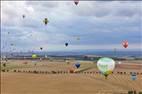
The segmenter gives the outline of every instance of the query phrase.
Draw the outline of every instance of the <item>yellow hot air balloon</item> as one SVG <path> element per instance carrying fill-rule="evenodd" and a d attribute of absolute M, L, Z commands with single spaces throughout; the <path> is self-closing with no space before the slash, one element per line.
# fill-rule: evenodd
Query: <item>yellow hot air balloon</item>
<path fill-rule="evenodd" d="M 34 59 L 38 57 L 36 54 L 32 54 L 32 58 L 34 58 Z"/>

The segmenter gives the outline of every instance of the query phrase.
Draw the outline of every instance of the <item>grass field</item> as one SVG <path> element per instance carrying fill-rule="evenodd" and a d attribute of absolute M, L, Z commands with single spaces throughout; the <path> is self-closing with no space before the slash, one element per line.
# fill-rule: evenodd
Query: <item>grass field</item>
<path fill-rule="evenodd" d="M 45 60 L 40 61 L 24 60 L 8 60 L 8 61 L 5 68 L 1 64 L 1 70 L 6 69 L 4 70 L 9 70 L 9 72 L 1 72 L 1 94 L 126 94 L 130 90 L 136 90 L 137 92 L 142 91 L 142 75 L 139 73 L 142 73 L 142 65 L 141 61 L 137 60 L 127 61 L 123 61 L 121 65 L 117 65 L 115 71 L 114 69 L 114 73 L 109 76 L 106 80 L 102 74 L 96 73 L 98 70 L 96 66 L 96 63 L 94 63 L 90 61 L 80 61 L 81 65 L 82 66 L 78 69 L 77 70 L 74 66 L 75 61 L 70 61 L 70 63 L 68 63 L 64 61 L 59 61 L 55 60 L 51 61 Z M 131 78 L 130 72 L 138 72 L 137 78 L 134 82 Z M 81 72 L 79 73 L 69 73 L 70 68 L 74 68 L 76 72 Z M 120 74 L 116 72 L 126 72 L 126 74 Z M 39 72 L 38 74 L 33 73 L 35 70 Z M 53 71 L 55 72 L 53 75 Z M 24 63 L 27 62 L 27 64 Z M 13 71 L 16 70 L 16 72 Z M 28 72 L 31 71 L 31 73 Z M 48 72 L 50 73 L 45 73 Z"/>

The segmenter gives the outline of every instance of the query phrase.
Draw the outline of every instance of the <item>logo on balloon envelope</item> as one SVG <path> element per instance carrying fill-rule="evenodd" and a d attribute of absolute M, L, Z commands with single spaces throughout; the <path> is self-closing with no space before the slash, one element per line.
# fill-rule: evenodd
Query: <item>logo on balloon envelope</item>
<path fill-rule="evenodd" d="M 114 60 L 110 58 L 104 57 L 105 58 L 100 58 L 97 63 L 97 66 L 101 73 L 106 77 L 113 72 L 113 71 L 115 67 L 115 61 Z"/>

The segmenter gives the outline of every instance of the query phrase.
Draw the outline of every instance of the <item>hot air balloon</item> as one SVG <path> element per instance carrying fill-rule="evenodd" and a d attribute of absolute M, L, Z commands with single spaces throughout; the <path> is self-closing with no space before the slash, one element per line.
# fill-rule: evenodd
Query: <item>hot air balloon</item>
<path fill-rule="evenodd" d="M 40 47 L 40 51 L 41 50 L 44 48 Z"/>
<path fill-rule="evenodd" d="M 47 25 L 49 21 L 48 20 L 46 17 L 43 21 L 45 25 Z"/>
<path fill-rule="evenodd" d="M 32 58 L 35 58 L 33 59 L 37 58 L 37 55 L 36 54 L 32 54 Z"/>
<path fill-rule="evenodd" d="M 128 46 L 128 41 L 126 40 L 127 41 L 123 41 L 122 44 L 124 48 L 127 48 Z"/>
<path fill-rule="evenodd" d="M 108 75 L 112 73 L 115 67 L 115 61 L 113 59 L 104 57 L 105 58 L 100 58 L 97 62 L 97 66 L 100 71 L 105 77 L 107 80 Z"/>
<path fill-rule="evenodd" d="M 22 16 L 24 20 L 25 16 L 25 15 L 23 14 Z"/>
<path fill-rule="evenodd" d="M 76 63 L 75 65 L 77 69 L 78 68 L 80 67 L 80 63 Z"/>
<path fill-rule="evenodd" d="M 137 77 L 135 72 L 134 71 L 131 75 L 131 80 L 136 80 Z"/>
<path fill-rule="evenodd" d="M 74 73 L 74 69 L 70 69 L 69 71 L 70 73 Z"/>
<path fill-rule="evenodd" d="M 118 64 L 122 64 L 123 63 L 119 61 Z"/>
<path fill-rule="evenodd" d="M 66 48 L 68 45 L 68 43 L 65 43 Z"/>
<path fill-rule="evenodd" d="M 25 65 L 29 63 L 27 62 L 23 62 L 24 65 L 25 63 Z"/>
<path fill-rule="evenodd" d="M 77 36 L 77 40 L 80 40 L 79 36 L 78 38 Z"/>
<path fill-rule="evenodd" d="M 14 44 L 12 43 L 9 45 L 14 46 Z"/>
<path fill-rule="evenodd" d="M 74 0 L 75 5 L 78 5 L 79 1 L 80 0 Z"/>

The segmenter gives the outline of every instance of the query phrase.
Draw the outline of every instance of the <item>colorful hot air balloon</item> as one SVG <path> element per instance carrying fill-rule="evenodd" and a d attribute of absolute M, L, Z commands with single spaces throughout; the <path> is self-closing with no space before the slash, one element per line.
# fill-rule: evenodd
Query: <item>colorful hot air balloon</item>
<path fill-rule="evenodd" d="M 74 0 L 75 5 L 78 5 L 79 1 L 80 0 Z"/>
<path fill-rule="evenodd" d="M 76 63 L 75 65 L 77 69 L 78 68 L 80 67 L 80 63 Z"/>
<path fill-rule="evenodd" d="M 74 73 L 74 69 L 70 69 L 69 71 L 70 73 Z"/>
<path fill-rule="evenodd" d="M 49 21 L 48 20 L 46 17 L 43 21 L 45 25 L 47 25 Z"/>
<path fill-rule="evenodd" d="M 119 61 L 118 64 L 122 64 L 123 63 Z"/>
<path fill-rule="evenodd" d="M 65 43 L 66 48 L 68 45 L 68 43 Z"/>
<path fill-rule="evenodd" d="M 25 63 L 25 65 L 29 63 L 27 62 L 23 62 L 24 65 Z"/>
<path fill-rule="evenodd" d="M 14 44 L 12 43 L 9 45 L 14 46 Z"/>
<path fill-rule="evenodd" d="M 128 46 L 128 41 L 126 40 L 127 41 L 123 41 L 122 44 L 124 48 L 127 48 Z"/>
<path fill-rule="evenodd" d="M 100 58 L 97 63 L 97 66 L 100 71 L 105 77 L 106 79 L 108 75 L 112 73 L 115 67 L 115 61 L 113 59 L 104 57 L 105 58 Z"/>
<path fill-rule="evenodd" d="M 79 36 L 78 38 L 77 36 L 77 40 L 80 40 Z"/>

